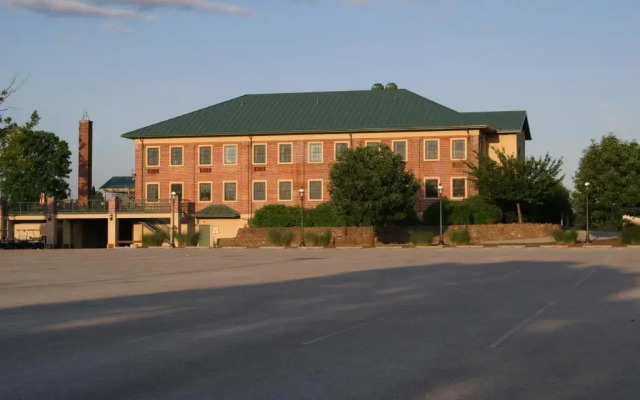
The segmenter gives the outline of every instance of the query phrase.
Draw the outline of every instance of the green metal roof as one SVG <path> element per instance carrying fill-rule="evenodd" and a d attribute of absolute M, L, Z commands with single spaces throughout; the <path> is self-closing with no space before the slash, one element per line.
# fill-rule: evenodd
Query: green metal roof
<path fill-rule="evenodd" d="M 525 134 L 526 140 L 531 140 L 531 135 L 526 111 L 498 111 L 496 112 L 471 112 L 461 113 L 468 117 L 471 123 L 481 123 L 486 124 L 497 130 L 499 132 L 509 133 L 516 132 L 524 132 Z"/>
<path fill-rule="evenodd" d="M 199 212 L 193 215 L 197 218 L 205 219 L 206 218 L 212 219 L 219 218 L 239 218 L 240 216 L 239 212 L 225 205 L 212 205 L 205 208 Z"/>
<path fill-rule="evenodd" d="M 405 89 L 391 90 L 377 90 L 268 94 L 246 95 L 123 134 L 128 139 L 146 138 L 255 135 L 302 133 L 350 132 L 487 127 L 493 127 L 489 122 L 497 122 L 514 131 L 523 129 L 523 120 L 518 124 L 517 118 L 507 116 L 501 117 L 501 113 L 460 113 Z M 482 114 L 487 114 L 488 121 L 483 121 Z"/>

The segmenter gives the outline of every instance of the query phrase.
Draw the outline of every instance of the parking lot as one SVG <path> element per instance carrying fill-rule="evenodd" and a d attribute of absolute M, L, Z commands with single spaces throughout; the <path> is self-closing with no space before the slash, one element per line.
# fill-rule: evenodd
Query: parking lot
<path fill-rule="evenodd" d="M 640 283 L 640 249 L 624 248 L 602 249 L 489 248 L 435 249 L 375 249 L 271 250 L 261 249 L 171 250 L 161 249 L 5 251 L 0 254 L 0 399 L 441 399 L 637 399 L 640 392 Z"/>

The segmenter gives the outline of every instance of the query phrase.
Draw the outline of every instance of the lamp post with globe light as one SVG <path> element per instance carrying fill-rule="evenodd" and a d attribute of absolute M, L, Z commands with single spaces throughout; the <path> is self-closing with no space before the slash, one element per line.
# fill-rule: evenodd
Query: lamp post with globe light
<path fill-rule="evenodd" d="M 301 187 L 298 191 L 300 196 L 301 204 L 301 236 L 300 247 L 304 247 L 306 246 L 304 236 L 304 201 L 305 189 Z"/>
<path fill-rule="evenodd" d="M 442 202 L 443 186 L 439 184 L 438 183 L 437 191 L 438 189 L 439 205 L 439 226 L 440 230 L 439 239 L 439 245 L 443 245 L 445 244 L 443 238 L 443 219 L 442 206 Z"/>
<path fill-rule="evenodd" d="M 584 187 L 585 185 L 586 197 L 586 234 L 585 243 L 589 244 L 590 242 L 591 244 L 590 233 L 590 225 L 589 204 L 589 192 L 590 182 L 585 182 Z"/>

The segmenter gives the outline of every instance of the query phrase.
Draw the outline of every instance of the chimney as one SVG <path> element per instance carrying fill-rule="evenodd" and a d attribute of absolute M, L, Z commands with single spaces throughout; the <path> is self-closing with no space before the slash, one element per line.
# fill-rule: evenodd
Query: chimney
<path fill-rule="evenodd" d="M 93 124 L 85 110 L 82 120 L 79 123 L 79 136 L 78 169 L 78 202 L 84 204 L 88 204 L 89 199 L 92 186 L 92 142 Z"/>

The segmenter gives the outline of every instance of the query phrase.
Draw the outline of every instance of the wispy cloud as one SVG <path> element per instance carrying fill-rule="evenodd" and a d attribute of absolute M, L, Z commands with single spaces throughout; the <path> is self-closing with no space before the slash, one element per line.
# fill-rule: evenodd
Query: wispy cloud
<path fill-rule="evenodd" d="M 103 24 L 100 28 L 103 30 L 112 32 L 124 35 L 131 35 L 135 34 L 135 31 L 120 24 L 112 23 Z"/>
<path fill-rule="evenodd" d="M 253 15 L 252 11 L 240 6 L 208 0 L 4 0 L 16 7 L 41 14 L 53 16 L 76 16 L 118 19 L 125 18 L 151 18 L 143 11 L 152 9 L 169 8 L 175 9 L 205 11 L 213 13 L 239 15 Z"/>

